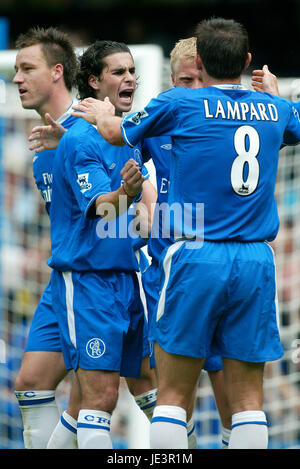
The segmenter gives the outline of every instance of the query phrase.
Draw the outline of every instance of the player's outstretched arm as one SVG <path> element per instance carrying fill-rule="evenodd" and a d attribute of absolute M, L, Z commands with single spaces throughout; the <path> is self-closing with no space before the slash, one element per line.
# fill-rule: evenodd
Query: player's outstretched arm
<path fill-rule="evenodd" d="M 275 95 L 280 96 L 277 79 L 275 75 L 271 73 L 267 65 L 264 65 L 262 69 L 253 70 L 252 75 L 252 86 L 255 91 L 266 92 Z"/>
<path fill-rule="evenodd" d="M 32 143 L 28 149 L 33 150 L 38 153 L 44 150 L 56 149 L 61 138 L 67 130 L 60 124 L 53 120 L 50 114 L 46 113 L 44 118 L 49 125 L 37 126 L 32 129 L 31 134 L 28 139 Z"/>
<path fill-rule="evenodd" d="M 122 118 L 115 115 L 115 108 L 107 96 L 103 101 L 92 98 L 87 98 L 77 105 L 73 106 L 73 109 L 79 112 L 73 112 L 72 115 L 82 118 L 94 125 L 96 125 L 100 135 L 112 145 L 121 146 L 125 145 L 121 130 L 121 126 Z"/>

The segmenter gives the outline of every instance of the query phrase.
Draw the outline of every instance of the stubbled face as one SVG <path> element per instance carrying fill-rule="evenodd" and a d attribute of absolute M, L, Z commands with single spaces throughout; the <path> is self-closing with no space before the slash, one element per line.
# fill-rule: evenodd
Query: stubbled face
<path fill-rule="evenodd" d="M 199 88 L 203 86 L 200 78 L 199 71 L 196 66 L 196 61 L 187 60 L 182 58 L 183 59 L 179 59 L 175 65 L 175 69 L 172 75 L 172 80 L 173 86 L 182 86 L 186 88 Z"/>
<path fill-rule="evenodd" d="M 40 111 L 50 98 L 53 84 L 52 73 L 52 68 L 48 66 L 40 45 L 35 45 L 24 48 L 19 51 L 16 58 L 15 67 L 16 73 L 13 79 L 13 82 L 18 85 L 19 93 L 23 108 L 28 109 L 34 109 L 38 112 Z"/>
<path fill-rule="evenodd" d="M 97 92 L 97 98 L 102 100 L 106 97 L 109 97 L 111 103 L 115 106 L 116 114 L 120 115 L 124 112 L 130 111 L 133 103 L 133 100 L 136 87 L 136 79 L 135 66 L 131 54 L 126 52 L 122 52 L 116 53 L 107 56 L 104 60 L 107 65 L 102 72 L 99 83 L 99 88 Z"/>

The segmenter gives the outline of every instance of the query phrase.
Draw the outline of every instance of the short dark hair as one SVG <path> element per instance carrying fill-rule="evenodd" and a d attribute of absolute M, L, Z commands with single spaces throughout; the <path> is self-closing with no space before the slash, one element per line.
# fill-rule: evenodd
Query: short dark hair
<path fill-rule="evenodd" d="M 236 78 L 240 76 L 244 68 L 249 48 L 249 43 L 248 34 L 244 26 L 232 19 L 216 18 L 212 18 L 208 20 L 204 20 L 197 25 L 195 33 L 197 37 L 197 51 L 208 74 L 213 78 L 220 79 Z"/>
<path fill-rule="evenodd" d="M 127 52 L 132 56 L 130 49 L 126 44 L 119 42 L 104 40 L 98 40 L 86 49 L 83 54 L 79 58 L 79 65 L 76 80 L 76 84 L 78 91 L 78 98 L 82 100 L 88 97 L 96 97 L 96 91 L 89 85 L 88 80 L 91 75 L 98 77 L 100 77 L 106 64 L 104 60 L 108 55 L 121 52 Z"/>
<path fill-rule="evenodd" d="M 15 44 L 17 49 L 21 49 L 35 45 L 40 44 L 44 56 L 49 67 L 50 67 L 58 63 L 63 65 L 63 79 L 66 87 L 70 92 L 74 84 L 77 68 L 77 58 L 72 44 L 67 34 L 53 27 L 46 29 L 38 27 L 34 27 L 29 29 L 26 33 L 21 34 L 17 39 Z"/>

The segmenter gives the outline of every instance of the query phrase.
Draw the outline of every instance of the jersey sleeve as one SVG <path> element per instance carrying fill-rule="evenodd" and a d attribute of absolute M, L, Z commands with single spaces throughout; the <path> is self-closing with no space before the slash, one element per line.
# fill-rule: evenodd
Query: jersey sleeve
<path fill-rule="evenodd" d="M 161 135 L 167 135 L 172 132 L 177 128 L 178 122 L 175 109 L 174 100 L 170 99 L 170 96 L 162 93 L 159 97 L 151 100 L 144 110 L 128 115 L 122 120 L 121 127 L 123 138 L 128 145 L 132 147 L 136 145 L 145 138 L 149 137 L 153 137 Z"/>
<path fill-rule="evenodd" d="M 142 175 L 143 175 L 145 180 L 149 179 L 150 175 L 146 166 L 144 164 L 141 169 Z"/>
<path fill-rule="evenodd" d="M 76 151 L 75 158 L 70 172 L 71 176 L 71 180 L 70 182 L 73 188 L 74 195 L 81 210 L 86 217 L 91 217 L 96 216 L 94 204 L 95 200 L 101 195 L 106 193 L 111 192 L 111 181 L 107 173 L 106 169 L 97 153 L 97 147 L 93 148 L 91 144 L 85 145 L 79 145 Z"/>
<path fill-rule="evenodd" d="M 294 103 L 291 103 L 290 117 L 284 133 L 283 143 L 284 147 L 286 145 L 296 145 L 300 143 L 300 122 L 299 109 L 299 105 L 295 105 Z"/>

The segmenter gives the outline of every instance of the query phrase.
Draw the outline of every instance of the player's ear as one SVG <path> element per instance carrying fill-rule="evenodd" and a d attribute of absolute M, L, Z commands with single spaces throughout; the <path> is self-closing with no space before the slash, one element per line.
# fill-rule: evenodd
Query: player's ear
<path fill-rule="evenodd" d="M 196 53 L 196 66 L 198 70 L 202 70 L 203 66 L 201 58 L 198 53 L 197 55 Z"/>
<path fill-rule="evenodd" d="M 247 57 L 244 68 L 244 70 L 246 70 L 250 64 L 252 59 L 252 56 L 250 52 L 248 52 Z"/>
<path fill-rule="evenodd" d="M 175 79 L 173 74 L 171 71 L 171 81 L 173 86 L 175 86 Z"/>
<path fill-rule="evenodd" d="M 95 90 L 98 90 L 99 88 L 99 78 L 94 75 L 90 75 L 88 79 L 88 83 L 91 88 Z"/>
<path fill-rule="evenodd" d="M 58 63 L 59 64 L 55 64 L 52 68 L 52 74 L 54 81 L 56 81 L 63 77 L 64 70 L 63 65 Z"/>

